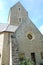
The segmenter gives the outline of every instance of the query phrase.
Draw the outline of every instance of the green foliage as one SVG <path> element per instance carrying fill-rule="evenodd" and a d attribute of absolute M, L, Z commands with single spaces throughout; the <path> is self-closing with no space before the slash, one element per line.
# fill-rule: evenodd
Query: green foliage
<path fill-rule="evenodd" d="M 43 65 L 43 63 L 40 63 L 40 65 Z"/>
<path fill-rule="evenodd" d="M 35 65 L 33 62 L 28 59 L 25 59 L 21 61 L 20 60 L 19 65 Z"/>

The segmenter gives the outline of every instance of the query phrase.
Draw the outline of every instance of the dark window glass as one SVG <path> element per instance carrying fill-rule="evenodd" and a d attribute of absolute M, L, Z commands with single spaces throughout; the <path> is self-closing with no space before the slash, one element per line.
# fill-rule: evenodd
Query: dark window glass
<path fill-rule="evenodd" d="M 31 53 L 31 59 L 36 65 L 35 53 Z"/>
<path fill-rule="evenodd" d="M 27 37 L 31 40 L 32 39 L 32 35 L 30 34 L 28 34 Z"/>
<path fill-rule="evenodd" d="M 20 7 L 19 10 L 20 12 Z"/>

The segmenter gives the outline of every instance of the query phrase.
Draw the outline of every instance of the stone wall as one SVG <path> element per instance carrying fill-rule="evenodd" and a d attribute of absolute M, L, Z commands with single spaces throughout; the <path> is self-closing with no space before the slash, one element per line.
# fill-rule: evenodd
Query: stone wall
<path fill-rule="evenodd" d="M 10 57 L 10 37 L 9 39 L 10 35 L 9 37 L 10 34 L 5 32 L 4 35 L 3 47 L 2 59 L 2 65 L 9 65 Z"/>
<path fill-rule="evenodd" d="M 4 34 L 0 34 L 0 65 L 1 65 L 2 60 L 2 56 L 3 44 L 4 38 Z"/>
<path fill-rule="evenodd" d="M 19 50 L 20 52 L 24 52 L 27 58 L 30 58 L 31 61 L 31 53 L 35 53 L 36 63 L 38 65 L 40 64 L 42 59 L 41 58 L 41 52 L 43 52 L 43 47 L 42 49 L 43 42 L 41 42 L 42 38 L 43 40 L 42 35 L 40 32 L 31 21 L 29 18 L 26 22 L 24 20 L 23 22 L 16 32 L 16 37 L 19 44 Z M 32 37 L 31 41 L 27 36 L 29 34 L 33 35 L 32 36 Z"/>

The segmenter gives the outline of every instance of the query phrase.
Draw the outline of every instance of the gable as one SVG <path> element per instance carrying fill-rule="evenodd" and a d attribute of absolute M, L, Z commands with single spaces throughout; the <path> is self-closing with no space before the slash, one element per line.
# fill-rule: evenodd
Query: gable
<path fill-rule="evenodd" d="M 25 22 L 24 20 L 18 29 L 17 32 L 17 36 L 21 36 L 19 37 L 25 36 L 25 39 L 29 33 L 30 34 L 31 34 L 33 38 L 33 40 L 37 40 L 38 38 L 39 41 L 43 40 L 43 37 L 41 33 L 38 29 L 32 22 L 28 17 Z"/>
<path fill-rule="evenodd" d="M 40 32 L 36 27 L 31 21 L 28 17 L 25 22 L 24 20 L 19 27 L 16 32 L 16 37 L 17 41 L 19 44 L 19 49 L 21 52 L 25 52 L 25 53 L 29 54 L 30 50 L 32 52 L 38 51 L 36 52 L 41 51 L 42 51 L 43 45 L 43 37 L 41 33 Z"/>

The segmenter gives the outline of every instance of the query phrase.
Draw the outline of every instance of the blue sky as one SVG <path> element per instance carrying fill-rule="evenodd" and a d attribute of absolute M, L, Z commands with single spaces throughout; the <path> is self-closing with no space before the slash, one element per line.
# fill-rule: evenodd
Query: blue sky
<path fill-rule="evenodd" d="M 10 8 L 11 7 L 17 3 L 19 1 L 20 1 L 27 11 L 28 11 L 28 15 L 32 21 L 37 27 L 41 32 L 43 35 L 43 0 L 4 0 L 0 0 L 0 23 L 7 23 L 8 15 Z"/>

